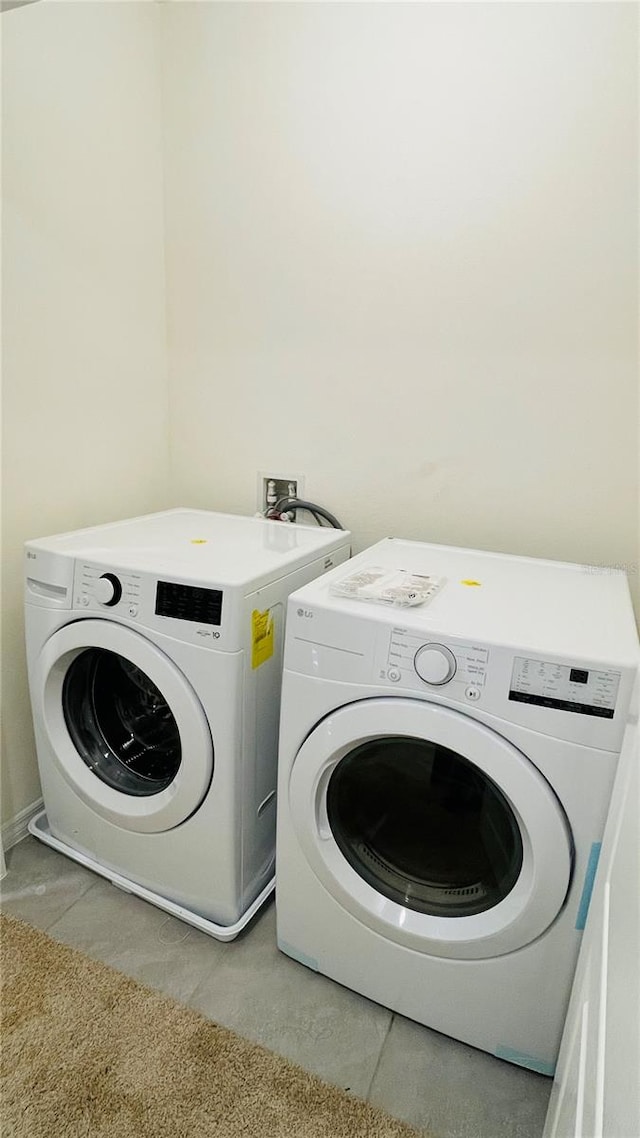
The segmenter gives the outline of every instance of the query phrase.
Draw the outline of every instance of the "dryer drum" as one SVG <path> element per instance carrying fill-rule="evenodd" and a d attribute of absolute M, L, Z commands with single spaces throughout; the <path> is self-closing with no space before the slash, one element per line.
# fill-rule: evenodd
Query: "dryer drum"
<path fill-rule="evenodd" d="M 467 759 L 440 745 L 414 737 L 388 736 L 369 741 L 353 749 L 337 764 L 327 787 L 327 816 L 337 845 L 354 870 L 377 891 L 393 901 L 421 913 L 449 917 L 471 916 L 496 906 L 511 891 L 522 869 L 523 851 L 519 825 L 509 803 L 496 784 Z"/>
<path fill-rule="evenodd" d="M 174 780 L 181 763 L 181 744 L 177 723 L 164 696 L 143 671 L 122 656 L 104 649 L 90 648 L 76 656 L 66 673 L 62 694 L 63 710 L 67 729 L 78 752 L 88 767 L 106 784 L 128 795 L 145 796 L 159 793 Z"/>

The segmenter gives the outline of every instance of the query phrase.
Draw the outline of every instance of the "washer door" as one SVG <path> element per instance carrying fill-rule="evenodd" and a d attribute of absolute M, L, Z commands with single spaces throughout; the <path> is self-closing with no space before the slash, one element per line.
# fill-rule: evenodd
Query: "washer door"
<path fill-rule="evenodd" d="M 525 756 L 498 734 L 465 715 L 434 704 L 406 699 L 373 699 L 347 705 L 322 721 L 308 736 L 296 756 L 289 784 L 289 802 L 293 825 L 306 858 L 319 880 L 344 908 L 384 937 L 428 954 L 461 959 L 496 957 L 524 946 L 542 934 L 561 910 L 569 887 L 572 868 L 572 843 L 565 813 L 547 782 Z"/>
<path fill-rule="evenodd" d="M 98 814 L 121 827 L 140 832 L 162 832 L 178 825 L 198 808 L 210 784 L 213 772 L 213 746 L 205 712 L 185 677 L 162 651 L 136 632 L 106 620 L 84 620 L 66 626 L 51 637 L 38 657 L 33 675 L 34 708 L 48 739 L 48 753 L 74 791 Z"/>

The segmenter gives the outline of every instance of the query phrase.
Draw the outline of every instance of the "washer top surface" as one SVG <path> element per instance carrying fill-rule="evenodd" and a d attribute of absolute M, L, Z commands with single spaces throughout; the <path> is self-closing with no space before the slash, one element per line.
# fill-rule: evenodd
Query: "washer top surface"
<path fill-rule="evenodd" d="M 449 636 L 540 651 L 565 657 L 602 660 L 637 666 L 640 658 L 637 632 L 625 573 L 615 569 L 552 561 L 388 538 L 370 547 L 338 568 L 298 590 L 291 598 L 325 609 L 395 624 L 424 635 L 425 639 Z M 332 586 L 366 567 L 376 566 L 444 579 L 437 593 L 423 605 L 404 607 L 331 595 Z"/>
<path fill-rule="evenodd" d="M 349 543 L 350 532 L 326 527 L 285 524 L 264 519 L 190 509 L 176 509 L 26 542 L 26 548 L 98 562 L 114 568 L 165 573 L 199 581 L 210 580 L 229 585 L 272 580 L 338 547 Z"/>

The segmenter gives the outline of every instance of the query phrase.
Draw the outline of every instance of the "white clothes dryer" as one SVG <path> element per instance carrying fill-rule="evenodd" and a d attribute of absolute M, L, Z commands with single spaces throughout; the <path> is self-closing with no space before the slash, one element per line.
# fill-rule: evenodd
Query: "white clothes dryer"
<path fill-rule="evenodd" d="M 388 539 L 290 596 L 284 667 L 279 763 L 276 910 L 279 948 L 291 957 L 409 1018 L 510 1061 L 549 1075 L 553 1072 L 638 662 L 638 643 L 625 575 L 621 572 Z"/>
<path fill-rule="evenodd" d="M 277 741 L 285 609 L 288 593 L 349 556 L 349 532 L 199 511 L 179 509 L 28 542 L 25 549 L 27 662 L 37 750 L 45 812 L 30 824 L 33 834 L 123 886 L 222 939 L 233 939 L 274 887 Z"/>

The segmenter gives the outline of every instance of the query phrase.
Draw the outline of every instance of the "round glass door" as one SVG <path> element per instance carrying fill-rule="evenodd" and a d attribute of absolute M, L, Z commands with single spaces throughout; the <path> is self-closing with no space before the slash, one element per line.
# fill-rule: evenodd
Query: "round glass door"
<path fill-rule="evenodd" d="M 62 693 L 63 714 L 70 736 L 86 766 L 106 784 L 126 794 L 145 796 L 159 793 L 173 782 L 180 766 L 182 755 L 178 726 L 165 697 L 145 672 L 121 655 L 100 648 L 90 648 L 76 656 L 66 673 Z"/>
<path fill-rule="evenodd" d="M 513 951 L 535 940 L 556 918 L 564 903 L 571 879 L 573 850 L 567 819 L 557 796 L 535 765 L 511 742 L 470 716 L 435 703 L 398 697 L 369 699 L 345 705 L 321 720 L 300 745 L 289 775 L 288 807 L 299 847 L 315 875 L 339 905 L 382 936 L 421 952 L 453 959 L 483 959 Z"/>
<path fill-rule="evenodd" d="M 186 676 L 160 648 L 142 634 L 106 619 L 75 620 L 53 634 L 44 645 L 31 670 L 31 687 L 34 719 L 43 741 L 41 750 L 88 807 L 117 826 L 137 832 L 161 832 L 178 826 L 200 806 L 211 784 L 214 771 L 214 751 L 211 730 L 203 706 Z"/>
<path fill-rule="evenodd" d="M 327 788 L 327 815 L 336 843 L 351 866 L 380 894 L 417 912 L 447 917 L 461 917 L 484 912 L 505 899 L 519 877 L 524 857 L 518 822 L 505 796 L 490 778 L 459 754 L 434 742 L 408 737 L 394 736 L 368 741 L 347 754 L 334 769 Z"/>

